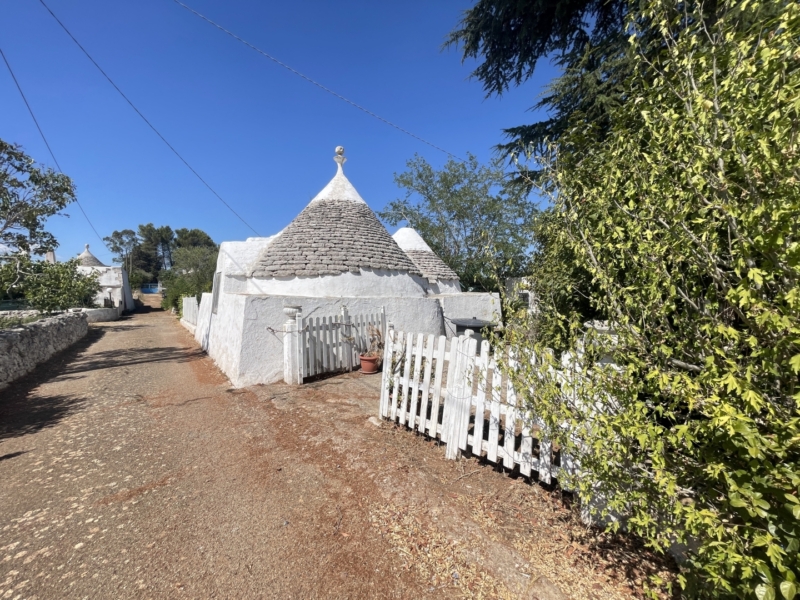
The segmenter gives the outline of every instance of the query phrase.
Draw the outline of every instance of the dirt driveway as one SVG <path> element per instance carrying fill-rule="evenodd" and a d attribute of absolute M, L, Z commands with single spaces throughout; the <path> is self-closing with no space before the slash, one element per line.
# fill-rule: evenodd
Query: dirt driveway
<path fill-rule="evenodd" d="M 637 548 L 586 531 L 576 522 L 560 495 L 472 460 L 444 461 L 444 448 L 409 432 L 368 420 L 377 413 L 379 378 L 354 373 L 295 388 L 280 384 L 235 390 L 171 315 L 155 311 L 92 327 L 87 338 L 0 393 L 0 598 L 433 598 L 438 597 L 603 598 L 630 598 L 635 581 L 662 568 Z"/>

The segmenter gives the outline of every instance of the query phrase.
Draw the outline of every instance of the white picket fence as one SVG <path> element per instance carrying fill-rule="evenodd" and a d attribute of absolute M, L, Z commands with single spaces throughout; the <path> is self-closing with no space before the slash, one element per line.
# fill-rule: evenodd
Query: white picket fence
<path fill-rule="evenodd" d="M 198 317 L 198 303 L 196 297 L 182 297 L 182 319 L 192 325 L 196 325 Z"/>
<path fill-rule="evenodd" d="M 542 436 L 536 417 L 518 403 L 517 394 L 510 380 L 497 366 L 488 341 L 481 341 L 479 354 L 477 342 L 472 333 L 448 340 L 443 336 L 398 332 L 389 329 L 385 346 L 380 416 L 445 442 L 447 458 L 455 459 L 460 452 L 469 452 L 509 469 L 519 466 L 520 473 L 529 477 L 536 470 L 540 481 L 548 483 L 563 469 L 573 470 L 575 466 L 569 458 L 554 450 L 549 440 Z"/>
<path fill-rule="evenodd" d="M 383 334 L 386 330 L 386 317 L 384 307 L 375 313 L 351 316 L 346 307 L 342 307 L 340 314 L 336 315 L 304 317 L 301 306 L 283 309 L 291 316 L 284 329 L 284 378 L 287 383 L 300 384 L 305 379 L 325 374 L 349 371 L 360 365 L 358 356 L 369 349 L 369 331 L 371 326 Z"/>

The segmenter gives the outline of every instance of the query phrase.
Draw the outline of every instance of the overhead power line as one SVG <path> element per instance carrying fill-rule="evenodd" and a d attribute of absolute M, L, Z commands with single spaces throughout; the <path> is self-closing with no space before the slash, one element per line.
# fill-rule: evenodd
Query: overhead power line
<path fill-rule="evenodd" d="M 200 175 L 188 162 L 166 139 L 121 90 L 73 35 L 43 0 L 40 0 L 40 2 L 65 32 L 114 88 L 138 115 L 164 143 L 195 176 L 206 187 L 212 192 L 221 203 L 225 206 L 243 223 L 258 236 L 261 235 L 241 217 Z"/>
<path fill-rule="evenodd" d="M 183 3 L 178 0 L 173 0 L 174 2 L 215 27 L 289 71 L 337 98 L 347 103 L 374 118 L 419 141 L 461 162 L 465 162 L 463 159 L 399 126 L 341 95 L 320 83 L 300 72 L 218 24 L 212 20 Z"/>
<path fill-rule="evenodd" d="M 20 84 L 15 75 L 8 60 L 0 47 L 0 53 L 17 88 L 49 152 L 52 159 L 59 171 L 64 174 L 55 156 L 49 143 L 46 138 L 40 125 L 22 89 Z M 84 209 L 77 198 L 75 198 L 77 205 L 91 228 L 104 245 L 107 245 L 92 223 Z"/>

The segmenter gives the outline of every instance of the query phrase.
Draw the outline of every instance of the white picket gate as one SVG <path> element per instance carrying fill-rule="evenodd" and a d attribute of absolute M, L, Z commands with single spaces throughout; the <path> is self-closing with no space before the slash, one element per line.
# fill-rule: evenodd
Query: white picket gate
<path fill-rule="evenodd" d="M 542 434 L 535 416 L 521 406 L 511 381 L 497 366 L 488 341 L 481 341 L 479 354 L 476 341 L 472 333 L 448 340 L 443 336 L 398 332 L 389 329 L 385 346 L 380 408 L 380 416 L 445 442 L 447 458 L 454 459 L 469 448 L 471 453 L 512 470 L 517 464 L 522 475 L 529 476 L 537 470 L 540 482 L 550 483 L 562 467 L 571 470 L 575 467 L 568 458 L 553 450 L 552 444 Z"/>
<path fill-rule="evenodd" d="M 351 316 L 346 307 L 342 307 L 340 314 L 325 316 L 303 316 L 301 306 L 284 308 L 291 320 L 286 323 L 284 337 L 285 351 L 284 355 L 285 367 L 284 379 L 289 383 L 297 384 L 308 378 L 330 373 L 352 371 L 359 363 L 358 356 L 369 349 L 369 330 L 372 326 L 383 335 L 386 330 L 386 319 L 384 307 L 375 313 Z"/>

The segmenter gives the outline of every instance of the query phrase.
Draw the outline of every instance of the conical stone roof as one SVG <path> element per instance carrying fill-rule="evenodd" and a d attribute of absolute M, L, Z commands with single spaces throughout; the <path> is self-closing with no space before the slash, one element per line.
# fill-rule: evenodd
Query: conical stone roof
<path fill-rule="evenodd" d="M 106 266 L 89 251 L 89 244 L 85 244 L 85 249 L 83 253 L 79 254 L 77 258 L 78 258 L 80 262 L 80 266 L 97 267 L 104 267 Z"/>
<path fill-rule="evenodd" d="M 342 274 L 346 272 L 358 273 L 362 269 L 400 271 L 419 276 L 420 271 L 398 245 L 343 173 L 342 164 L 345 160 L 338 147 L 337 153 L 338 172 L 327 185 L 263 252 L 253 267 L 251 276 L 262 278 L 287 277 L 310 277 Z"/>
<path fill-rule="evenodd" d="M 393 237 L 400 247 L 413 262 L 422 273 L 424 277 L 430 280 L 459 280 L 458 275 L 431 249 L 420 235 L 413 228 L 405 227 L 398 230 Z"/>

